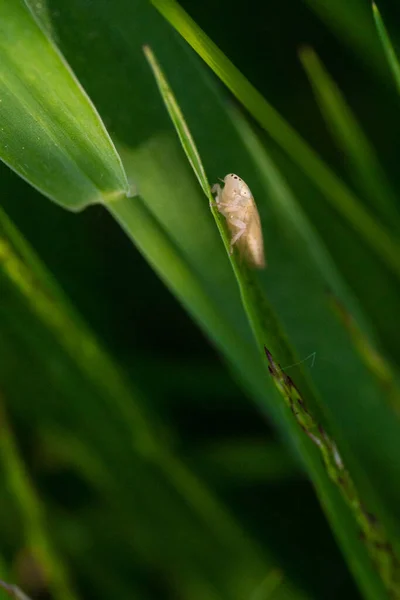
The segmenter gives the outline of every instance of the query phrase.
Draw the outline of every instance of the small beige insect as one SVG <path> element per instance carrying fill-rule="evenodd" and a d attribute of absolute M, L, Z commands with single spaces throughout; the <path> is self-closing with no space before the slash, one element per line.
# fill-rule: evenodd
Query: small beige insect
<path fill-rule="evenodd" d="M 219 211 L 226 219 L 230 231 L 232 235 L 230 248 L 230 252 L 233 253 L 233 246 L 237 243 L 240 253 L 248 263 L 257 268 L 264 268 L 266 264 L 264 253 L 264 248 L 261 224 L 259 214 L 252 194 L 246 183 L 239 177 L 232 173 L 225 176 L 223 189 L 219 184 L 215 184 L 212 188 L 212 193 L 216 195 L 216 205 Z"/>

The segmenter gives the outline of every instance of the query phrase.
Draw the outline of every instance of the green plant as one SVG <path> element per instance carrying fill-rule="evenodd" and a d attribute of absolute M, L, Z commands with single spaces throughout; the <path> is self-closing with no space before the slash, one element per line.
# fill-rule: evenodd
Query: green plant
<path fill-rule="evenodd" d="M 400 477 L 399 429 L 400 391 L 396 366 L 400 352 L 396 328 L 400 283 L 399 210 L 396 185 L 380 166 L 380 157 L 315 52 L 304 47 L 299 55 L 333 139 L 346 159 L 347 173 L 341 176 L 280 115 L 174 0 L 101 2 L 52 0 L 46 4 L 4 0 L 0 5 L 0 155 L 4 162 L 52 201 L 74 212 L 96 203 L 105 208 L 214 345 L 246 393 L 270 419 L 293 455 L 311 483 L 363 598 L 400 598 Z M 12 516 L 3 534 L 9 545 L 27 546 L 55 598 L 74 598 L 82 580 L 99 596 L 203 598 L 301 598 L 304 594 L 328 598 L 311 573 L 303 578 L 268 538 L 246 531 L 245 518 L 213 491 L 210 478 L 193 459 L 182 461 L 172 425 L 158 416 L 146 378 L 140 379 L 142 353 L 139 348 L 132 366 L 134 386 L 70 305 L 58 285 L 7 216 L 18 221 L 18 210 L 6 201 L 0 216 L 1 353 L 0 388 L 3 408 L 1 458 L 13 504 L 5 493 L 0 500 Z M 239 172 L 252 187 L 262 218 L 269 269 L 255 274 L 230 249 L 224 220 L 212 204 L 211 184 L 228 171 Z M 80 506 L 76 520 L 49 497 L 26 454 L 26 445 L 34 447 L 41 470 L 72 472 L 87 489 L 91 501 Z M 359 51 L 362 47 L 384 65 L 386 56 L 375 49 L 377 31 L 366 26 L 365 37 L 350 36 L 351 8 L 339 2 L 331 21 Z M 177 390 L 185 389 L 190 402 L 199 385 L 201 404 L 220 379 L 219 372 L 208 381 L 200 367 L 185 385 L 186 367 L 176 364 Z M 170 22 L 227 86 L 247 112 L 237 106 L 166 22 Z M 400 67 L 376 6 L 374 17 L 395 78 Z M 123 276 L 140 295 L 144 292 L 140 273 L 126 266 Z M 162 591 L 153 590 L 142 573 L 158 568 Z M 146 373 L 163 372 L 152 355 Z M 295 514 L 296 500 L 288 500 L 287 518 Z M 160 333 L 155 326 L 151 343 L 154 355 Z M 62 211 L 48 207 L 50 224 Z M 301 359 L 314 354 L 316 366 Z M 313 518 L 303 529 L 312 535 Z M 319 13 L 324 3 L 310 2 Z M 373 18 L 359 7 L 354 13 Z M 73 76 L 57 45 L 78 77 Z M 40 494 L 47 498 L 42 515 Z M 24 207 L 33 220 L 36 209 Z M 123 564 L 134 572 L 131 581 Z M 79 248 L 91 247 L 85 238 Z M 175 368 L 167 366 L 170 381 Z M 39 222 L 31 230 L 44 231 Z"/>

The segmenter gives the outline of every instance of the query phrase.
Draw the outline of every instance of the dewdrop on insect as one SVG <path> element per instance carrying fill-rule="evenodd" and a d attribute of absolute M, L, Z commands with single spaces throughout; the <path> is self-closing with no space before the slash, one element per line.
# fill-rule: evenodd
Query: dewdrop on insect
<path fill-rule="evenodd" d="M 230 247 L 230 251 L 232 254 L 234 245 L 237 245 L 240 253 L 248 263 L 257 268 L 264 268 L 266 264 L 264 253 L 264 249 L 262 231 L 259 214 L 252 194 L 248 186 L 241 178 L 232 173 L 225 176 L 223 189 L 219 184 L 215 184 L 212 188 L 212 194 L 216 193 L 216 205 L 219 211 L 226 219 L 229 230 L 232 236 Z"/>

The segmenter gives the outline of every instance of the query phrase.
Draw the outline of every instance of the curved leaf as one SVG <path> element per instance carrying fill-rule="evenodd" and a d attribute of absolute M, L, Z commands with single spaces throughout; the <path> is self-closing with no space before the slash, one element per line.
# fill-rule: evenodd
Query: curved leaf
<path fill-rule="evenodd" d="M 65 208 L 76 211 L 91 203 L 108 201 L 117 195 L 131 193 L 121 162 L 96 110 L 57 49 L 38 24 L 23 0 L 0 0 L 0 158 L 20 175 L 44 194 Z"/>

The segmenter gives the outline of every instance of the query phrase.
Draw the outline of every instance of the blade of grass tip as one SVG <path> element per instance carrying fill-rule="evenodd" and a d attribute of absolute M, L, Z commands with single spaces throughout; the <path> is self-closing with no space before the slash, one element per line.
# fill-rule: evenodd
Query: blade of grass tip
<path fill-rule="evenodd" d="M 197 178 L 206 196 L 210 195 L 210 188 L 204 168 L 195 144 L 178 105 L 160 68 L 150 47 L 144 45 L 143 50 L 153 72 L 162 97 L 172 120 L 188 159 Z"/>
<path fill-rule="evenodd" d="M 374 1 L 372 7 L 373 15 L 375 23 L 383 48 L 385 54 L 397 88 L 400 93 L 400 64 L 391 41 L 378 8 Z"/>
<path fill-rule="evenodd" d="M 45 519 L 40 503 L 18 451 L 16 441 L 6 415 L 3 401 L 0 396 L 0 457 L 9 487 L 14 496 L 17 505 L 20 511 L 27 543 L 43 568 L 48 579 L 48 584 L 55 600 L 77 600 L 65 568 L 46 530 Z"/>
<path fill-rule="evenodd" d="M 286 413 L 288 426 L 297 441 L 310 470 L 310 474 L 320 493 L 321 501 L 328 510 L 330 495 L 325 477 L 327 476 L 341 494 L 362 534 L 369 557 L 375 564 L 384 586 L 390 593 L 394 591 L 400 595 L 398 576 L 399 565 L 386 531 L 376 519 L 372 520 L 367 514 L 350 474 L 344 465 L 336 444 L 327 434 L 305 405 L 303 397 L 315 403 L 314 391 L 306 377 L 300 371 L 298 379 L 300 386 L 306 393 L 302 396 L 297 387 L 274 359 L 272 354 L 263 343 L 277 349 L 277 354 L 287 360 L 293 360 L 295 355 L 282 331 L 273 311 L 249 269 L 238 262 L 235 256 L 229 252 L 229 241 L 226 229 L 216 208 L 208 183 L 205 192 L 210 201 L 210 206 L 220 231 L 239 286 L 243 304 L 259 348 L 261 352 L 266 352 L 268 362 L 264 363 L 287 408 L 291 410 Z M 370 566 L 362 565 L 361 555 L 354 561 L 354 544 L 349 542 L 347 527 L 343 531 L 343 524 L 338 527 L 337 516 L 338 508 L 334 502 L 329 512 L 350 563 L 353 567 L 359 582 L 368 597 L 373 598 L 381 586 L 372 576 Z M 184 118 L 175 99 L 171 103 L 172 92 L 152 51 L 147 46 L 146 56 L 152 69 L 166 106 L 174 123 Z M 200 158 L 186 123 L 181 123 L 178 131 L 188 133 L 183 146 L 185 152 Z M 312 442 L 314 449 L 305 445 L 306 438 Z M 324 469 L 321 473 L 321 457 L 324 465 Z M 200 181 L 200 172 L 197 176 Z"/>
<path fill-rule="evenodd" d="M 400 225 L 398 213 L 396 207 L 397 199 L 380 165 L 376 154 L 339 89 L 327 71 L 317 55 L 310 47 L 301 48 L 299 53 L 301 61 L 314 91 L 318 105 L 330 131 L 338 147 L 348 157 L 355 182 L 360 186 L 365 197 L 369 199 L 372 206 L 389 226 L 393 223 Z"/>
<path fill-rule="evenodd" d="M 333 206 L 367 242 L 400 279 L 400 247 L 397 241 L 393 239 L 389 233 L 364 207 L 348 187 L 341 181 L 308 144 L 265 99 L 197 25 L 175 0 L 151 0 L 155 7 L 192 47 L 224 83 L 249 112 L 269 134 L 303 170 L 318 189 L 322 191 L 325 197 Z"/>
<path fill-rule="evenodd" d="M 229 253 L 230 242 L 225 228 L 214 205 L 215 201 L 212 195 L 209 183 L 198 151 L 179 106 L 176 101 L 174 96 L 153 52 L 149 46 L 144 46 L 144 52 L 146 57 L 153 72 L 158 87 L 168 112 L 175 127 L 183 148 L 205 195 L 209 200 L 211 208 L 226 249 Z"/>

